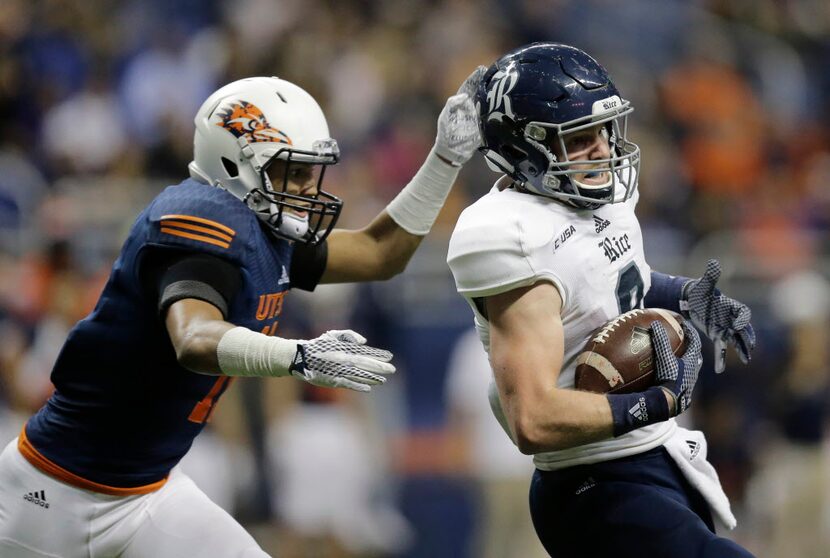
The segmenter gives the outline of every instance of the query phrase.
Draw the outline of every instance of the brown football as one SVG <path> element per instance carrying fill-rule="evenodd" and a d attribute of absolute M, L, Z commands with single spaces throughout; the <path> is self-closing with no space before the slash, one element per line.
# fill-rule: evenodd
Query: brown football
<path fill-rule="evenodd" d="M 651 338 L 649 329 L 652 322 L 657 321 L 662 323 L 668 335 L 670 343 L 675 355 L 681 356 L 685 350 L 686 340 L 681 326 L 683 319 L 680 315 L 669 310 L 654 308 L 631 310 L 611 320 L 595 332 L 577 357 L 577 366 L 575 372 L 575 389 L 600 393 L 628 393 L 642 391 L 653 385 L 655 376 Z"/>

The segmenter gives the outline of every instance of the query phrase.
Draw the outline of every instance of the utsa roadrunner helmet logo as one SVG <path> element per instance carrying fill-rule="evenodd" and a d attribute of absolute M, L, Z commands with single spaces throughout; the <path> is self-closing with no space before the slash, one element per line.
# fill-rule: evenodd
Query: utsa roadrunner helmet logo
<path fill-rule="evenodd" d="M 264 142 L 282 143 L 292 145 L 291 139 L 283 132 L 271 126 L 260 109 L 255 105 L 246 101 L 235 102 L 218 114 L 221 120 L 217 125 L 228 130 L 237 138 L 244 137 L 249 143 Z"/>

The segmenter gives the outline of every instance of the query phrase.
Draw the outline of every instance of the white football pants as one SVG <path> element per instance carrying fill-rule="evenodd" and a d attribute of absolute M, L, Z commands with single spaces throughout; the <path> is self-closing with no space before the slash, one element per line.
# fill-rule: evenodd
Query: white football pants
<path fill-rule="evenodd" d="M 35 468 L 18 452 L 16 438 L 0 455 L 0 558 L 182 558 L 203 557 L 232 558 L 260 558 L 268 556 L 245 530 L 227 513 L 209 499 L 178 467 L 173 469 L 166 484 L 154 493 L 123 497 L 101 494 L 77 488 L 57 480 Z"/>

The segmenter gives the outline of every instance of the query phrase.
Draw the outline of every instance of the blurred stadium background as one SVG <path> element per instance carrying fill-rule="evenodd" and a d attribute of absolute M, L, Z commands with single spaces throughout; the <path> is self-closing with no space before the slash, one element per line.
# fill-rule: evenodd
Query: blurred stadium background
<path fill-rule="evenodd" d="M 528 41 L 553 40 L 575 44 L 598 58 L 635 106 L 633 137 L 644 150 L 639 210 L 650 264 L 659 270 L 698 277 L 709 256 L 724 263 L 723 289 L 752 306 L 759 344 L 750 367 L 732 366 L 722 375 L 703 373 L 696 405 L 686 422 L 707 432 L 711 461 L 716 465 L 742 525 L 730 535 L 763 557 L 825 557 L 830 546 L 830 469 L 827 426 L 830 407 L 830 265 L 827 234 L 830 221 L 830 5 L 824 0 L 626 0 L 434 0 L 423 2 L 320 0 L 3 0 L 0 4 L 0 434 L 5 444 L 50 394 L 49 371 L 69 327 L 91 309 L 127 229 L 143 204 L 163 188 L 184 178 L 191 153 L 194 112 L 211 90 L 228 81 L 250 75 L 277 75 L 302 85 L 321 101 L 343 160 L 327 177 L 329 189 L 346 198 L 342 226 L 363 226 L 408 181 L 431 145 L 437 115 L 445 99 L 472 68 Z M 524 557 L 541 555 L 529 528 L 525 500 L 531 463 L 509 447 L 484 404 L 487 363 L 469 335 L 470 312 L 455 291 L 445 260 L 448 238 L 460 209 L 490 188 L 494 177 L 477 157 L 463 172 L 440 220 L 405 273 L 388 283 L 320 288 L 312 297 L 297 293 L 288 298 L 280 335 L 311 338 L 327 328 L 350 326 L 397 353 L 398 376 L 369 397 L 301 389 L 296 382 L 242 380 L 226 395 L 210 427 L 183 465 L 207 493 L 242 521 L 269 552 L 286 557 Z"/>

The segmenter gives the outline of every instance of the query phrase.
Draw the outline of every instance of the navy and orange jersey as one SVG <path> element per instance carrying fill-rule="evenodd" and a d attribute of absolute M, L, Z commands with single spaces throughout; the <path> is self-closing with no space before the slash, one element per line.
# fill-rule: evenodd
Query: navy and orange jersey
<path fill-rule="evenodd" d="M 241 284 L 228 304 L 226 321 L 272 335 L 277 327 L 285 295 L 290 286 L 289 272 L 294 245 L 267 234 L 253 211 L 226 191 L 191 180 L 166 189 L 139 216 L 128 236 L 94 311 L 71 330 L 52 372 L 55 392 L 45 406 L 29 420 L 20 438 L 19 449 L 35 465 L 74 484 L 102 492 L 118 494 L 154 490 L 189 449 L 227 387 L 230 377 L 197 374 L 180 366 L 158 310 L 158 294 L 146 288 L 141 266 L 152 254 L 206 254 L 228 261 L 240 270 Z"/>

